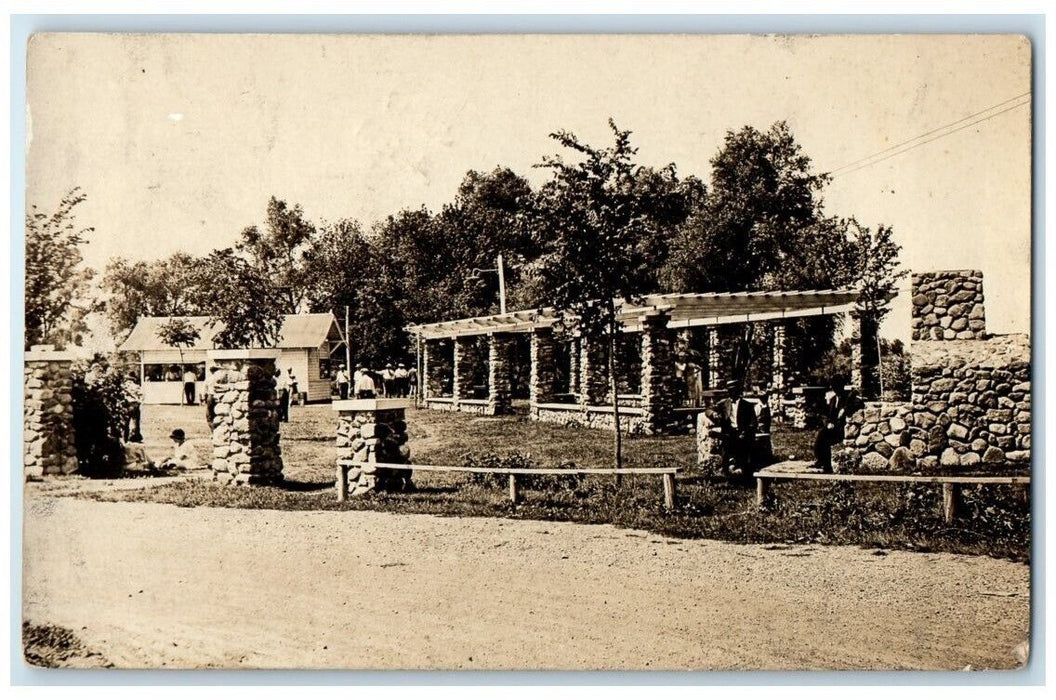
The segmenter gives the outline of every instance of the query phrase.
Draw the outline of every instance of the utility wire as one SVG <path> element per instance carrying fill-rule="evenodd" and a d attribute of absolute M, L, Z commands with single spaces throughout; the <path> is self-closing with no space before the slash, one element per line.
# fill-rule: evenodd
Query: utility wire
<path fill-rule="evenodd" d="M 1010 106 L 997 112 L 990 113 L 990 111 L 1031 94 L 1027 92 L 991 106 L 985 109 L 892 146 L 847 164 L 830 172 L 829 175 L 846 174 L 878 163 L 922 145 L 957 132 L 974 125 L 988 120 L 1019 107 L 1030 104 L 1029 99 Z M 965 124 L 964 122 L 988 113 L 988 115 Z M 931 138 L 924 138 L 936 134 Z"/>

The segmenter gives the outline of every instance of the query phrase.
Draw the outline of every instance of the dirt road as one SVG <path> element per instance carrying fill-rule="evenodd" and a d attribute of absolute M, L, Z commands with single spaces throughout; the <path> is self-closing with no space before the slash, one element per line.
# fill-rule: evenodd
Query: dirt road
<path fill-rule="evenodd" d="M 443 518 L 366 512 L 286 512 L 178 507 L 156 504 L 94 502 L 27 491 L 23 609 L 30 621 L 67 626 L 119 668 L 164 667 L 510 669 L 918 669 L 1012 668 L 1012 648 L 1028 636 L 1029 568 L 1024 565 L 978 557 L 891 552 L 881 555 L 850 547 L 732 545 L 710 541 L 681 541 L 610 527 L 530 521 Z"/>

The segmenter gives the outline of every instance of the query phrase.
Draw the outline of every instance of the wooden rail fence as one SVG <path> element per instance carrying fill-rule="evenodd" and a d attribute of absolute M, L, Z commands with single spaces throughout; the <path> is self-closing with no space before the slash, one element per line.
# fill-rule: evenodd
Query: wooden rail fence
<path fill-rule="evenodd" d="M 566 475 L 571 474 L 594 475 L 638 474 L 643 475 L 658 475 L 662 477 L 664 489 L 664 506 L 668 509 L 674 509 L 676 505 L 676 489 L 675 474 L 681 469 L 676 467 L 610 468 L 492 468 L 437 465 L 353 462 L 347 459 L 337 460 L 336 481 L 337 500 L 341 502 L 347 500 L 347 480 L 348 470 L 353 467 L 362 467 L 368 464 L 383 469 L 429 472 L 458 472 L 508 475 L 509 496 L 512 503 L 516 504 L 521 500 L 517 480 L 517 475 Z"/>
<path fill-rule="evenodd" d="M 960 503 L 960 491 L 962 486 L 980 484 L 1021 485 L 1029 487 L 1031 480 L 1029 476 L 944 476 L 898 475 L 835 474 L 768 471 L 756 472 L 757 498 L 757 507 L 763 508 L 770 499 L 772 482 L 782 480 L 823 481 L 862 482 L 876 483 L 881 482 L 924 483 L 941 484 L 943 488 L 943 512 L 945 521 L 949 523 L 956 519 Z"/>

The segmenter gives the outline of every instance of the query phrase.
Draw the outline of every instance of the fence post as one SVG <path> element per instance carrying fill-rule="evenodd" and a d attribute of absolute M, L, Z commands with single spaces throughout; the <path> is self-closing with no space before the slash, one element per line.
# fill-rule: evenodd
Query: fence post
<path fill-rule="evenodd" d="M 756 497 L 757 507 L 761 509 L 765 507 L 769 494 L 769 485 L 764 478 L 756 477 L 757 487 L 757 492 Z"/>
<path fill-rule="evenodd" d="M 676 485 L 673 473 L 663 473 L 664 499 L 664 504 L 667 509 L 672 510 L 676 508 Z"/>
<path fill-rule="evenodd" d="M 943 483 L 943 509 L 944 519 L 946 523 L 951 523 L 956 519 L 960 496 L 960 489 L 958 484 L 952 483 Z"/>
<path fill-rule="evenodd" d="M 519 496 L 516 479 L 516 474 L 511 473 L 509 476 L 509 495 L 512 503 L 515 505 L 519 502 Z"/>
<path fill-rule="evenodd" d="M 347 500 L 347 467 L 339 463 L 336 468 L 336 478 L 337 500 L 339 502 L 343 502 Z"/>

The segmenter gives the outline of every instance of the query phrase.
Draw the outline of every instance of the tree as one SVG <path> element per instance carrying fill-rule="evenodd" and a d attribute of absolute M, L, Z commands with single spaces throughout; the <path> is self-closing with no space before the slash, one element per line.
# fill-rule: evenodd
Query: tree
<path fill-rule="evenodd" d="M 178 349 L 180 357 L 181 371 L 184 363 L 183 350 L 192 346 L 200 339 L 200 331 L 185 318 L 173 317 L 159 327 L 157 333 L 160 340 L 167 345 Z"/>
<path fill-rule="evenodd" d="M 110 294 L 106 302 L 106 309 L 112 333 L 119 338 L 128 334 L 142 316 L 179 316 L 194 315 L 202 313 L 195 301 L 195 292 L 199 283 L 201 261 L 184 253 L 176 253 L 168 258 L 149 262 L 141 261 L 131 262 L 121 257 L 113 257 L 108 264 L 102 280 L 102 288 Z"/>
<path fill-rule="evenodd" d="M 553 177 L 539 191 L 532 214 L 532 224 L 542 251 L 538 272 L 542 279 L 543 302 L 555 307 L 564 326 L 578 331 L 586 339 L 604 344 L 608 352 L 609 389 L 614 413 L 614 462 L 617 468 L 622 467 L 622 441 L 616 379 L 617 339 L 623 326 L 618 315 L 622 304 L 634 303 L 657 284 L 652 262 L 643 251 L 655 240 L 657 227 L 655 212 L 636 193 L 636 185 L 644 171 L 631 161 L 637 150 L 630 143 L 630 132 L 621 130 L 609 119 L 615 142 L 611 148 L 595 148 L 583 143 L 573 134 L 563 131 L 551 134 L 552 139 L 581 156 L 577 162 L 567 163 L 558 155 L 546 157 L 538 167 L 550 168 Z"/>
<path fill-rule="evenodd" d="M 42 213 L 34 204 L 26 215 L 25 342 L 26 348 L 38 343 L 51 343 L 61 346 L 79 341 L 80 336 L 86 329 L 84 318 L 99 307 L 98 302 L 90 297 L 89 284 L 94 275 L 93 269 L 82 267 L 83 257 L 80 247 L 88 242 L 88 235 L 95 230 L 91 227 L 77 227 L 74 210 L 87 196 L 77 187 L 64 196 L 55 212 L 51 214 Z"/>
<path fill-rule="evenodd" d="M 231 248 L 214 251 L 203 260 L 201 283 L 195 294 L 195 303 L 208 314 L 218 329 L 211 340 L 218 348 L 273 347 L 278 339 L 284 318 L 282 295 L 260 269 L 235 253 Z"/>
<path fill-rule="evenodd" d="M 248 256 L 260 275 L 269 278 L 276 293 L 275 299 L 281 304 L 283 313 L 297 313 L 305 300 L 309 284 L 305 275 L 307 263 L 306 253 L 310 247 L 315 228 L 304 216 L 302 208 L 296 204 L 291 207 L 273 196 L 269 199 L 264 230 L 252 225 L 243 230 L 237 248 Z"/>
<path fill-rule="evenodd" d="M 852 232 L 854 255 L 853 266 L 858 271 L 857 284 L 859 295 L 856 310 L 860 319 L 862 354 L 862 393 L 865 398 L 880 398 L 882 391 L 881 356 L 881 344 L 879 336 L 879 327 L 883 318 L 890 310 L 889 301 L 894 295 L 897 282 L 906 275 L 906 270 L 901 270 L 898 258 L 901 248 L 893 239 L 893 232 L 890 226 L 879 225 L 875 233 L 852 219 L 848 222 Z"/>

